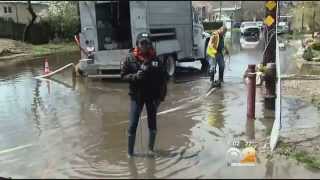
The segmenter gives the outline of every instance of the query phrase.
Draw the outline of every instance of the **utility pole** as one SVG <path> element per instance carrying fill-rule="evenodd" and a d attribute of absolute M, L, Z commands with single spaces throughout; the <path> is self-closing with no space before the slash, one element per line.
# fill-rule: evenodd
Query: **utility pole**
<path fill-rule="evenodd" d="M 314 38 L 315 30 L 315 19 L 316 13 L 315 15 L 315 10 L 314 6 L 315 6 L 314 2 L 312 2 L 313 6 L 313 29 L 312 38 Z"/>
<path fill-rule="evenodd" d="M 281 6 L 281 1 L 279 1 L 278 6 L 278 14 L 277 21 L 278 23 L 281 15 L 281 10 L 280 12 Z"/>
<path fill-rule="evenodd" d="M 264 33 L 265 33 L 266 49 L 263 58 L 263 65 L 267 67 L 266 73 L 265 76 L 265 98 L 264 96 L 265 107 L 268 109 L 273 109 L 275 108 L 276 88 L 276 63 L 275 65 L 276 57 L 276 40 L 277 12 L 277 7 L 278 5 L 276 1 L 266 1 L 265 8 L 266 6 L 266 13 L 264 21 L 267 27 Z"/>
<path fill-rule="evenodd" d="M 220 10 L 219 17 L 219 21 L 221 21 L 221 15 L 222 9 L 221 11 L 222 5 L 222 1 L 220 1 Z"/>
<path fill-rule="evenodd" d="M 230 17 L 231 25 L 231 31 L 230 29 L 231 37 L 231 48 L 233 45 L 233 24 L 234 20 L 233 22 L 234 17 L 233 19 L 234 15 L 234 14 L 236 10 L 236 7 L 235 10 L 231 15 Z"/>
<path fill-rule="evenodd" d="M 304 4 L 302 7 L 303 12 L 302 13 L 302 26 L 301 30 L 303 33 L 304 29 Z"/>
<path fill-rule="evenodd" d="M 276 14 L 277 10 L 277 6 L 275 1 L 266 1 L 267 3 L 265 4 L 271 4 L 270 7 L 274 7 L 272 9 L 266 7 L 265 19 L 264 21 L 267 28 L 265 30 L 265 41 L 268 42 L 267 45 L 263 60 L 263 65 L 265 65 L 268 63 L 274 63 L 275 61 L 276 54 L 275 50 L 276 46 L 276 31 L 277 19 Z M 270 2 L 274 2 L 275 4 L 270 3 Z M 268 24 L 265 23 L 268 22 Z"/>

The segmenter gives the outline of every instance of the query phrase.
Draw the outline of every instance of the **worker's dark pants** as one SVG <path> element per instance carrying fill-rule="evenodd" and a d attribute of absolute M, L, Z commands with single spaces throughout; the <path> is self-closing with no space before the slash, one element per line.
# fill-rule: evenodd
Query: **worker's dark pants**
<path fill-rule="evenodd" d="M 136 131 L 139 121 L 141 113 L 143 109 L 144 103 L 146 106 L 147 113 L 148 127 L 150 132 L 156 132 L 157 129 L 156 122 L 157 107 L 158 107 L 157 101 L 153 100 L 147 100 L 143 101 L 137 100 L 132 99 L 131 102 L 130 115 L 129 119 L 129 123 L 128 134 L 131 135 L 135 135 Z"/>
<path fill-rule="evenodd" d="M 218 63 L 219 69 L 219 80 L 223 80 L 224 70 L 225 66 L 224 57 L 220 52 L 219 55 L 218 53 L 214 59 L 212 58 L 208 58 L 210 66 L 211 75 L 211 79 L 213 82 L 216 71 L 216 67 Z"/>

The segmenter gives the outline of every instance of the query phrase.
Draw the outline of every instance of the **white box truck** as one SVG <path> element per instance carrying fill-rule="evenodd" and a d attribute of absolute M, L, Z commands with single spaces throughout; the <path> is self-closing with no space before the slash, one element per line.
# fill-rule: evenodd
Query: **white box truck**
<path fill-rule="evenodd" d="M 79 5 L 81 25 L 80 44 L 82 47 L 86 47 L 85 41 L 90 42 L 95 49 L 93 61 L 87 59 L 84 53 L 82 53 L 79 65 L 80 70 L 88 77 L 99 77 L 103 78 L 114 77 L 120 77 L 120 72 L 121 64 L 131 48 L 135 46 L 136 38 L 137 34 L 141 32 L 149 32 L 158 57 L 166 62 L 167 68 L 170 75 L 174 74 L 177 61 L 181 62 L 199 60 L 205 64 L 206 52 L 206 46 L 209 40 L 210 35 L 204 31 L 203 26 L 198 17 L 193 10 L 191 1 L 134 1 L 122 0 L 120 1 L 80 1 Z"/>

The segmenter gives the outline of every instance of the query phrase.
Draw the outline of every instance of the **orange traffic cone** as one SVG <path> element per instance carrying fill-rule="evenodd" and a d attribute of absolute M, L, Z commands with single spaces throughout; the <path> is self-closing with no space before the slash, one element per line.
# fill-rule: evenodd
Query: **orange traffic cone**
<path fill-rule="evenodd" d="M 50 73 L 49 63 L 48 62 L 47 57 L 45 60 L 45 64 L 44 67 L 45 65 L 44 70 L 44 74 L 46 74 Z"/>

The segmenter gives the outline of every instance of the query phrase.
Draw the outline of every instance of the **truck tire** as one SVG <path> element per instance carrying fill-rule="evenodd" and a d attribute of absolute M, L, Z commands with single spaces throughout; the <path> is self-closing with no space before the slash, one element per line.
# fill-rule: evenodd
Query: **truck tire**
<path fill-rule="evenodd" d="M 170 77 L 174 75 L 176 67 L 176 59 L 174 55 L 168 55 L 167 57 L 166 55 L 165 62 L 166 68 L 168 73 Z"/>

